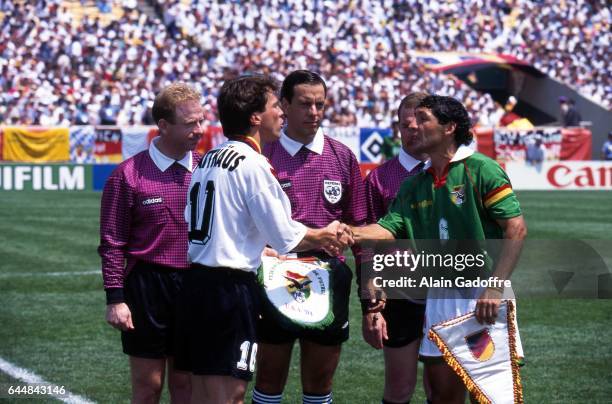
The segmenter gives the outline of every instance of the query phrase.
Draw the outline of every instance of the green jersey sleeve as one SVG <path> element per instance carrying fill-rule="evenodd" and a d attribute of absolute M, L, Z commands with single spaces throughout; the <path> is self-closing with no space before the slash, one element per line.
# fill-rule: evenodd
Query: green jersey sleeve
<path fill-rule="evenodd" d="M 521 215 L 520 205 L 513 190 L 509 179 L 506 173 L 498 163 L 488 158 L 481 163 L 479 175 L 480 191 L 484 207 L 493 218 L 500 219 L 507 219 Z"/>
<path fill-rule="evenodd" d="M 410 205 L 405 201 L 405 197 L 400 188 L 400 191 L 390 206 L 388 211 L 378 222 L 378 224 L 393 234 L 396 239 L 402 239 L 409 238 L 410 234 L 409 230 L 410 226 L 410 217 L 406 207 Z"/>

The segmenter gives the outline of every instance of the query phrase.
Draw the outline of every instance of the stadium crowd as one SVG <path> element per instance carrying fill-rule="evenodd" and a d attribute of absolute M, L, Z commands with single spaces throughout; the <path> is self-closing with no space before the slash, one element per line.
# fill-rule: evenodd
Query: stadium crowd
<path fill-rule="evenodd" d="M 104 27 L 98 18 L 86 17 L 76 27 L 62 1 L 54 0 L 18 3 L 0 0 L 0 10 L 4 15 L 0 29 L 0 85 L 3 91 L 0 109 L 0 120 L 9 123 L 52 125 L 79 124 L 151 124 L 148 110 L 156 92 L 172 80 L 195 82 L 203 94 L 209 122 L 216 121 L 216 92 L 220 81 L 244 72 L 266 72 L 280 79 L 293 69 L 306 68 L 320 72 L 330 86 L 325 125 L 390 126 L 395 117 L 393 113 L 403 94 L 417 90 L 449 95 L 463 100 L 471 114 L 483 125 L 495 125 L 500 107 L 488 95 L 477 92 L 452 77 L 430 71 L 408 53 L 413 50 L 495 52 L 509 54 L 530 62 L 548 74 L 576 87 L 582 93 L 608 108 L 612 106 L 610 50 L 610 12 L 603 1 L 501 0 L 452 1 L 434 0 L 425 4 L 415 0 L 395 1 L 354 0 L 349 2 L 285 0 L 219 1 L 150 0 L 162 18 L 153 19 L 133 8 L 134 1 L 111 1 L 125 10 L 124 16 Z"/>

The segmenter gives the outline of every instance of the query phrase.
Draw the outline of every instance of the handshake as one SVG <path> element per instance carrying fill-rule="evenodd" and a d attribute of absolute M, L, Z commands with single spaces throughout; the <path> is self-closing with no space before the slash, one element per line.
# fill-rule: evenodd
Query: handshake
<path fill-rule="evenodd" d="M 315 236 L 318 243 L 318 247 L 324 250 L 328 254 L 332 256 L 338 256 L 348 247 L 352 246 L 354 243 L 353 233 L 349 225 L 337 221 L 333 221 L 327 226 L 321 229 L 314 230 L 318 234 Z"/>
<path fill-rule="evenodd" d="M 353 231 L 349 225 L 336 221 L 334 221 L 325 227 L 319 229 L 307 228 L 307 232 L 303 238 L 293 251 L 299 251 L 322 250 L 332 256 L 338 256 L 348 247 L 352 246 L 354 243 Z M 285 256 L 280 255 L 276 250 L 266 247 L 263 252 L 264 256 L 276 257 L 283 260 Z"/>

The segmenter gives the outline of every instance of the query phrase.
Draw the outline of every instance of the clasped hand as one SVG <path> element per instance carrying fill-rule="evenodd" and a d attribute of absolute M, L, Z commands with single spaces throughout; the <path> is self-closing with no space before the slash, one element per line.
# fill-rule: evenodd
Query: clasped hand
<path fill-rule="evenodd" d="M 321 241 L 323 248 L 329 255 L 334 256 L 340 255 L 346 248 L 351 246 L 354 244 L 353 233 L 350 227 L 346 224 L 337 221 L 333 221 L 329 225 L 322 229 Z"/>

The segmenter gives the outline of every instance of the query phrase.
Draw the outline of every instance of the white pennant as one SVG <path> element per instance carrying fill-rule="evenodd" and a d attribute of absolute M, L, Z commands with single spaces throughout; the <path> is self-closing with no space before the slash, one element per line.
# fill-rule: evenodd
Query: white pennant
<path fill-rule="evenodd" d="M 435 325 L 430 329 L 428 337 L 435 343 L 443 354 L 445 361 L 461 378 L 470 392 L 479 402 L 499 404 L 512 403 L 523 403 L 522 387 L 520 378 L 516 342 L 515 312 L 513 303 L 507 299 L 500 304 L 498 316 L 494 324 L 480 324 L 476 319 L 474 312 Z"/>

